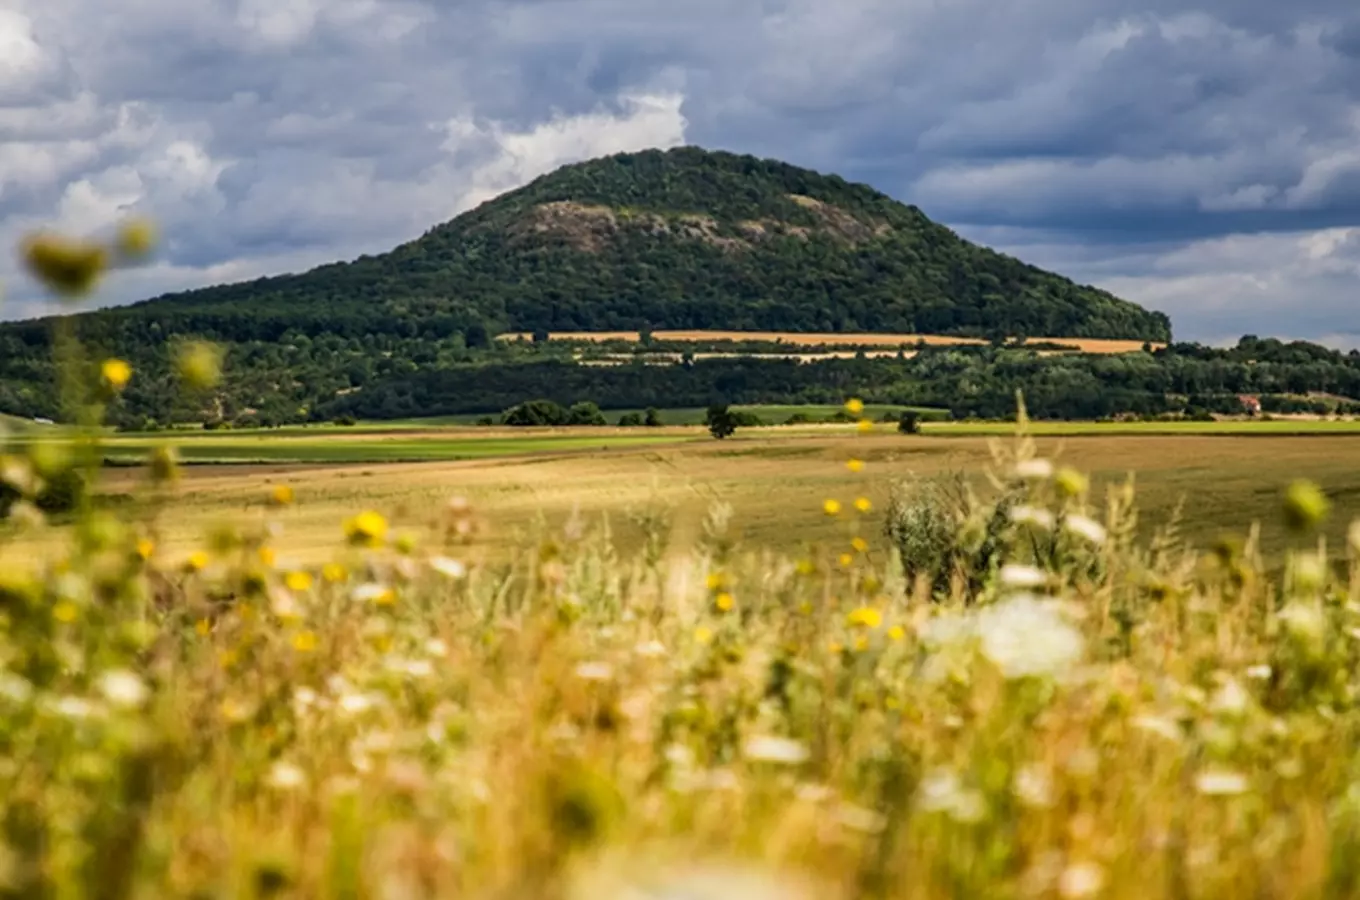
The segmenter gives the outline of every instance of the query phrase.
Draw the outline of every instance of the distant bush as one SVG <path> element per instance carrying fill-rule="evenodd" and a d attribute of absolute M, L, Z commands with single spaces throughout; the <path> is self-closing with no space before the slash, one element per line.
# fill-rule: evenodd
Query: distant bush
<path fill-rule="evenodd" d="M 477 418 L 474 424 L 480 427 L 487 427 L 494 426 L 496 422 L 493 416 L 482 416 Z"/>
<path fill-rule="evenodd" d="M 921 430 L 920 423 L 920 417 L 916 412 L 908 410 L 902 412 L 898 420 L 897 430 L 903 434 L 919 434 Z"/>
<path fill-rule="evenodd" d="M 643 416 L 638 413 L 627 413 L 620 416 L 617 424 L 621 427 L 638 427 L 643 426 L 644 422 Z"/>
<path fill-rule="evenodd" d="M 755 413 L 748 410 L 732 410 L 730 414 L 733 424 L 737 427 L 761 427 L 766 423 Z"/>
<path fill-rule="evenodd" d="M 663 424 L 659 411 L 653 407 L 648 407 L 645 413 L 644 426 L 649 427 L 661 427 Z"/>
<path fill-rule="evenodd" d="M 789 416 L 789 417 L 785 422 L 786 425 L 794 425 L 805 424 L 811 422 L 811 418 L 807 413 L 798 412 Z"/>
<path fill-rule="evenodd" d="M 573 426 L 603 426 L 608 424 L 598 405 L 593 402 L 585 401 L 574 404 L 568 412 L 568 419 L 566 424 Z"/>
<path fill-rule="evenodd" d="M 726 404 L 716 404 L 709 407 L 706 412 L 705 423 L 711 435 L 717 439 L 724 439 L 735 432 L 737 424 L 732 413 Z"/>
<path fill-rule="evenodd" d="M 503 424 L 514 427 L 537 427 L 566 425 L 570 418 L 569 410 L 552 401 L 539 399 L 522 403 L 508 409 L 502 416 Z"/>
<path fill-rule="evenodd" d="M 357 419 L 353 416 L 345 414 L 335 417 L 332 421 L 333 425 L 341 427 L 352 427 L 357 425 Z"/>

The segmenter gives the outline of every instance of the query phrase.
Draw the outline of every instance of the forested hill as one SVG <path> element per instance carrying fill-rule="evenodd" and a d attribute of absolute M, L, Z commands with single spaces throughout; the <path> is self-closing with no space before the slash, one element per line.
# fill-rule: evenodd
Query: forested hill
<path fill-rule="evenodd" d="M 227 341 L 274 340 L 286 333 L 447 337 L 510 330 L 597 330 L 653 328 L 806 331 L 868 331 L 992 336 L 1000 334 L 1169 340 L 1168 317 L 966 241 L 914 208 L 864 186 L 774 161 L 691 148 L 612 156 L 566 167 L 487 203 L 386 254 L 324 266 L 309 272 L 168 295 L 116 311 L 93 313 L 85 329 L 135 340 L 150 317 L 164 334 L 191 332 Z"/>

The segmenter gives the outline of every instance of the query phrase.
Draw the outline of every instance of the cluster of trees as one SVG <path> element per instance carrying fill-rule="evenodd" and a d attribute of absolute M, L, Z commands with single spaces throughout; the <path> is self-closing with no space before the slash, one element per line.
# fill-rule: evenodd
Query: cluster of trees
<path fill-rule="evenodd" d="M 538 399 L 514 405 L 502 413 L 500 424 L 516 427 L 604 426 L 610 424 L 597 404 L 591 401 L 580 401 L 567 407 L 550 400 Z M 660 413 L 656 408 L 649 408 L 643 413 L 626 413 L 619 417 L 617 424 L 624 427 L 658 427 L 663 424 Z M 487 416 L 481 424 L 494 424 L 494 420 Z"/>
<path fill-rule="evenodd" d="M 1041 418 L 1090 419 L 1118 416 L 1200 415 L 1243 411 L 1239 395 L 1259 395 L 1264 412 L 1354 412 L 1360 409 L 1360 353 L 1343 353 L 1315 345 L 1247 337 L 1227 350 L 1179 343 L 1155 351 L 1115 355 L 1043 355 L 1022 346 L 925 347 L 909 358 L 791 359 L 737 358 L 705 359 L 674 365 L 584 366 L 545 348 L 512 344 L 471 354 L 462 343 L 438 348 L 416 339 L 322 337 L 314 339 L 294 333 L 278 344 L 250 343 L 229 350 L 223 384 L 210 398 L 183 395 L 171 371 L 169 345 L 159 345 L 133 366 L 137 373 L 110 413 L 119 427 L 142 429 L 160 424 L 204 422 L 245 426 L 361 419 L 374 420 L 476 413 L 493 416 L 536 398 L 565 409 L 564 418 L 543 417 L 543 424 L 565 424 L 582 401 L 602 410 L 777 404 L 839 404 L 850 395 L 881 404 L 946 408 L 956 417 L 998 418 L 1012 414 L 1015 390 L 1024 389 L 1031 414 Z M 60 418 L 50 359 L 41 360 L 13 335 L 0 333 L 0 412 L 27 417 Z"/>

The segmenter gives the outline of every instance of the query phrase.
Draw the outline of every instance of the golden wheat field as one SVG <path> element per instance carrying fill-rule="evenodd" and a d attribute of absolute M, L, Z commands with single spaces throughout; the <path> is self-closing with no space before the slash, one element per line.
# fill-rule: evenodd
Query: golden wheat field
<path fill-rule="evenodd" d="M 608 528 L 616 543 L 630 551 L 641 541 L 637 519 L 651 508 L 664 509 L 672 524 L 676 549 L 693 536 L 712 503 L 730 504 L 733 526 L 745 546 L 786 554 L 841 538 L 840 526 L 817 514 L 820 499 L 846 490 L 844 460 L 858 453 L 873 474 L 856 482 L 875 507 L 864 526 L 870 533 L 882 532 L 885 506 L 894 484 L 951 472 L 963 472 L 980 485 L 994 437 L 855 436 L 808 427 L 793 435 L 751 436 L 735 442 L 697 441 L 562 451 L 455 462 L 317 465 L 200 465 L 184 467 L 178 512 L 165 523 L 166 553 L 189 554 L 215 524 L 256 521 L 274 485 L 289 485 L 304 502 L 279 518 L 294 556 L 313 561 L 328 553 L 346 513 L 364 505 L 388 510 L 395 522 L 420 532 L 451 495 L 467 496 L 484 513 L 476 552 L 501 559 L 537 528 L 559 528 L 573 516 L 590 529 Z M 1038 438 L 1041 452 L 1082 463 L 1100 491 L 1133 475 L 1139 488 L 1144 535 L 1176 519 L 1184 538 L 1207 544 L 1224 532 L 1261 520 L 1263 547 L 1274 556 L 1283 548 L 1283 527 L 1275 515 L 1280 492 L 1294 472 L 1306 471 L 1335 497 L 1338 508 L 1331 539 L 1340 542 L 1349 516 L 1360 515 L 1360 473 L 1351 462 L 1360 452 L 1360 436 L 1115 435 Z M 114 469 L 104 482 L 112 494 L 132 494 L 142 476 L 136 469 Z M 509 433 L 468 431 L 472 438 L 514 440 Z M 381 440 L 384 436 L 336 434 L 334 441 Z M 662 429 L 666 438 L 690 434 L 693 429 Z"/>
<path fill-rule="evenodd" d="M 940 335 L 865 333 L 825 333 L 695 330 L 658 330 L 651 333 L 657 341 L 702 343 L 724 341 L 779 342 L 795 346 L 907 347 L 922 343 L 929 345 L 982 345 L 988 342 L 981 339 Z M 1111 354 L 1134 352 L 1141 350 L 1145 342 L 1136 340 L 1042 337 L 1031 337 L 1028 342 L 1062 344 L 1084 353 Z M 635 331 L 612 331 L 608 332 L 551 332 L 548 339 L 567 342 L 640 341 L 640 333 Z M 531 340 L 532 334 L 528 332 L 510 332 L 499 335 L 500 340 Z M 1152 343 L 1154 349 L 1165 346 L 1160 343 Z"/>

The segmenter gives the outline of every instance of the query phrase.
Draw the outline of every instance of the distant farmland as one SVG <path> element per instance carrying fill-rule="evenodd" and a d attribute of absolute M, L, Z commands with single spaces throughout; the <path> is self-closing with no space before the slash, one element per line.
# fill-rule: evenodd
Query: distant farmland
<path fill-rule="evenodd" d="M 797 346 L 822 347 L 910 347 L 922 343 L 929 345 L 981 345 L 989 343 L 985 339 L 940 335 L 865 333 L 833 333 L 679 330 L 659 330 L 652 332 L 653 339 L 660 342 L 711 343 L 727 341 L 736 342 L 780 343 Z M 1068 346 L 1078 353 L 1115 354 L 1140 351 L 1146 342 L 1134 340 L 1049 337 L 1029 337 L 1028 342 L 1036 344 L 1056 344 Z M 641 342 L 641 336 L 638 331 L 609 331 L 605 332 L 550 332 L 549 341 L 599 343 L 612 341 Z M 500 340 L 531 340 L 532 332 L 511 332 L 499 336 Z M 1150 343 L 1153 348 L 1165 347 L 1160 343 Z"/>

